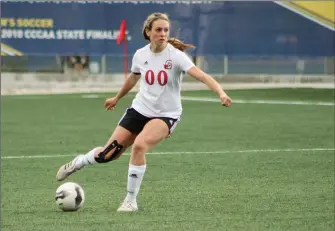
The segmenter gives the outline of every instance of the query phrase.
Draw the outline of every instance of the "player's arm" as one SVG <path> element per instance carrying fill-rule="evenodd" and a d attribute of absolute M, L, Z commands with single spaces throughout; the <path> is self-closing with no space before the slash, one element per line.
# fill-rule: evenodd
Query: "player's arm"
<path fill-rule="evenodd" d="M 140 73 L 132 73 L 134 72 L 130 73 L 128 77 L 124 83 L 120 90 L 115 97 L 118 101 L 119 100 L 129 92 L 136 84 L 140 78 L 141 77 Z"/>
<path fill-rule="evenodd" d="M 219 83 L 213 78 L 207 74 L 197 67 L 196 66 L 192 66 L 187 72 L 190 76 L 204 83 L 205 84 L 220 97 L 221 103 L 225 106 L 231 106 L 232 102 L 232 101 L 229 97 L 224 91 Z"/>
<path fill-rule="evenodd" d="M 135 86 L 139 79 L 141 75 L 140 73 L 139 62 L 138 52 L 136 51 L 133 57 L 132 61 L 131 72 L 122 87 L 118 93 L 115 97 L 116 100 L 118 101 L 124 96 Z"/>
<path fill-rule="evenodd" d="M 111 110 L 115 109 L 116 105 L 120 99 L 126 95 L 136 84 L 140 78 L 141 76 L 140 72 L 140 68 L 138 64 L 139 62 L 138 58 L 138 54 L 139 53 L 135 52 L 132 62 L 131 72 L 122 86 L 120 90 L 115 97 L 106 99 L 105 102 L 104 106 L 106 110 Z"/>
<path fill-rule="evenodd" d="M 123 85 L 120 90 L 115 97 L 109 98 L 105 100 L 104 106 L 106 110 L 111 110 L 115 109 L 116 105 L 120 99 L 124 96 L 135 86 L 138 81 L 140 77 L 140 74 L 134 73 L 132 72 L 128 77 Z"/>

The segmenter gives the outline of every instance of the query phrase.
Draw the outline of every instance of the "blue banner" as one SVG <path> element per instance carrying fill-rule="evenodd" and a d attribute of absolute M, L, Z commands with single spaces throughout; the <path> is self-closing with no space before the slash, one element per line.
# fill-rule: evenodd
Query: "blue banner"
<path fill-rule="evenodd" d="M 335 56 L 334 32 L 272 2 L 219 2 L 199 1 L 191 3 L 172 3 L 166 2 L 136 3 L 117 1 L 109 3 L 87 3 L 21 2 L 2 2 L 1 7 L 2 47 L 1 51 L 2 55 L 32 55 L 36 54 L 49 55 L 73 55 L 77 54 L 94 55 L 122 55 L 123 47 L 116 44 L 120 24 L 123 18 L 127 20 L 128 52 L 131 54 L 148 42 L 143 39 L 141 32 L 143 22 L 148 15 L 154 12 L 163 12 L 168 13 L 171 19 L 171 36 L 175 36 L 187 43 L 192 43 L 197 47 L 191 54 L 196 55 L 297 55 L 320 56 Z"/>

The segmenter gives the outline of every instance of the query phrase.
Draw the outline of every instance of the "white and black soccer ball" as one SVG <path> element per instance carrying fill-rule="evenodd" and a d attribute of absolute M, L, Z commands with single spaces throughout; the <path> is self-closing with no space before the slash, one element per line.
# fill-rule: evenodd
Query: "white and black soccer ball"
<path fill-rule="evenodd" d="M 56 191 L 56 195 L 55 197 L 56 203 L 61 210 L 66 211 L 75 211 L 79 209 L 83 206 L 85 200 L 85 196 L 83 188 L 78 184 L 73 182 L 66 182 L 58 187 Z"/>

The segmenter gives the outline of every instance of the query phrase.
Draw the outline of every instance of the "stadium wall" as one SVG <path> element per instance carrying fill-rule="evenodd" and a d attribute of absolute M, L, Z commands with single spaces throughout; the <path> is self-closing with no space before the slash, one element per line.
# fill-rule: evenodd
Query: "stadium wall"
<path fill-rule="evenodd" d="M 334 87 L 334 58 L 335 54 L 334 31 L 289 9 L 273 2 L 244 2 L 224 1 L 220 2 L 200 1 L 174 3 L 159 1 L 112 1 L 108 3 L 77 2 L 2 1 L 1 34 L 1 65 L 2 69 L 1 84 L 1 94 L 44 93 L 112 91 L 119 88 L 124 80 L 123 69 L 123 47 L 116 44 L 121 20 L 127 19 L 128 61 L 137 49 L 146 44 L 141 35 L 142 23 L 146 16 L 153 12 L 165 12 L 170 15 L 172 28 L 171 34 L 186 42 L 195 44 L 197 48 L 190 52 L 198 66 L 225 83 L 227 88 L 262 87 L 304 87 L 308 86 L 321 87 Z M 72 55 L 87 55 L 91 58 L 89 72 L 76 73 L 64 68 L 63 58 Z M 186 82 L 184 89 L 199 89 L 204 87 L 185 78 Z"/>
<path fill-rule="evenodd" d="M 160 1 L 151 3 L 112 1 L 108 3 L 43 2 L 29 1 L 20 2 L 2 1 L 1 8 L 2 46 L 2 55 L 72 55 L 76 54 L 97 55 L 123 55 L 123 49 L 115 43 L 119 30 L 121 19 L 127 19 L 128 53 L 132 54 L 146 43 L 141 34 L 142 24 L 147 15 L 153 12 L 167 12 L 171 18 L 172 29 L 171 36 L 176 36 L 188 43 L 193 43 L 197 48 L 191 54 L 195 56 L 218 55 L 253 55 L 262 56 L 266 55 L 285 56 L 335 56 L 334 31 L 324 27 L 290 10 L 272 2 L 246 2 L 232 1 L 226 2 L 194 1 L 187 3 L 175 3 Z"/>

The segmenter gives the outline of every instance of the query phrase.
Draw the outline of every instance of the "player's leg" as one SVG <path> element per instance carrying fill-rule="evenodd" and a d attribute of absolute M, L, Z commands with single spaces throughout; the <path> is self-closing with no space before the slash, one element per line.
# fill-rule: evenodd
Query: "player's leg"
<path fill-rule="evenodd" d="M 68 163 L 60 167 L 55 179 L 59 180 L 63 180 L 70 175 L 83 167 L 83 166 L 92 164 L 101 163 L 105 163 L 117 159 L 128 147 L 132 145 L 136 137 L 140 132 L 148 120 L 149 119 L 140 114 L 136 110 L 129 108 L 119 122 L 119 124 L 110 138 L 104 147 L 96 147 L 86 154 L 78 156 Z"/>
<path fill-rule="evenodd" d="M 128 147 L 132 145 L 137 135 L 133 133 L 127 129 L 119 125 L 118 125 L 112 135 L 109 139 L 104 147 L 97 147 L 93 149 L 85 155 L 80 155 L 81 165 L 85 166 L 86 165 L 90 165 L 100 163 L 106 163 L 118 159 L 124 152 Z"/>
<path fill-rule="evenodd" d="M 172 123 L 170 125 L 164 120 L 157 118 L 149 121 L 144 127 L 142 131 L 136 138 L 132 147 L 130 160 L 128 172 L 127 195 L 125 199 L 120 207 L 117 211 L 125 212 L 138 211 L 136 198 L 138 194 L 146 168 L 146 161 L 145 154 L 156 145 L 170 135 L 170 129 L 175 127 L 174 124 L 177 120 L 171 119 Z"/>
<path fill-rule="evenodd" d="M 128 130 L 118 125 L 104 147 L 97 147 L 93 149 L 86 154 L 77 156 L 71 161 L 61 166 L 58 171 L 56 175 L 56 179 L 60 181 L 65 179 L 73 173 L 79 170 L 85 166 L 100 163 L 106 163 L 116 159 L 120 157 L 128 147 L 132 145 L 136 137 L 136 134 L 134 134 Z"/>

